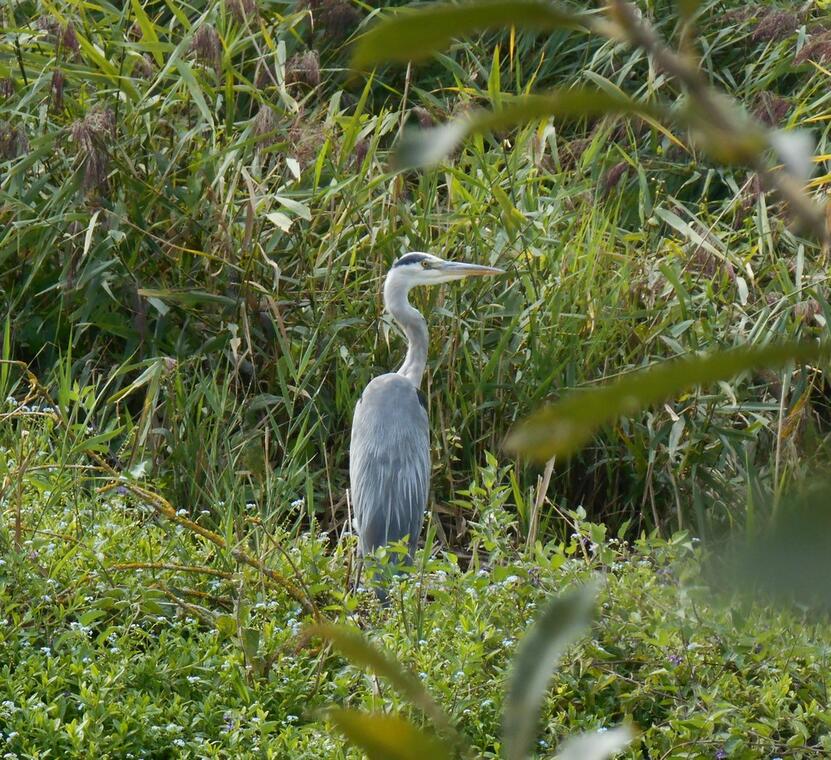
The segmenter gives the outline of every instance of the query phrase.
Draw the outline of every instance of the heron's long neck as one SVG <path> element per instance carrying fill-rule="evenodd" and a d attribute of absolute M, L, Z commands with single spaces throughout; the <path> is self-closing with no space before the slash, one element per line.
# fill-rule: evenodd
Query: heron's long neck
<path fill-rule="evenodd" d="M 428 349 L 428 332 L 426 322 L 422 315 L 408 303 L 408 289 L 404 284 L 392 277 L 388 277 L 385 283 L 384 298 L 386 308 L 404 332 L 408 341 L 408 349 L 404 362 L 397 372 L 412 382 L 416 387 L 420 386 L 421 381 L 426 365 Z"/>

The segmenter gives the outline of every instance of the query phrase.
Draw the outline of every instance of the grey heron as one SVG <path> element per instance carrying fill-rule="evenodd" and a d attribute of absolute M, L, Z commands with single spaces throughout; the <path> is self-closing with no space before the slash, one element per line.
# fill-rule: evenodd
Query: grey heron
<path fill-rule="evenodd" d="M 410 559 L 416 548 L 427 505 L 430 472 L 429 433 L 426 398 L 420 389 L 428 352 L 428 332 L 425 318 L 409 303 L 408 294 L 414 286 L 439 284 L 469 277 L 502 274 L 503 270 L 492 267 L 444 260 L 428 253 L 410 252 L 398 259 L 388 272 L 384 286 L 384 300 L 386 309 L 400 327 L 408 341 L 406 357 L 397 372 L 380 375 L 368 384 L 356 405 L 351 432 L 350 455 L 350 490 L 360 554 L 364 556 L 389 543 L 407 538 Z"/>

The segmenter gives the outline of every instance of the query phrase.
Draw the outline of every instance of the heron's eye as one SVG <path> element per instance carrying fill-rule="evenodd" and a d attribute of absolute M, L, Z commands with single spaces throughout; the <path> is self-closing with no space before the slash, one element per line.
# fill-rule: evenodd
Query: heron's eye
<path fill-rule="evenodd" d="M 423 268 L 426 269 L 432 268 L 431 267 L 431 265 L 429 261 L 427 260 L 423 260 L 421 263 Z"/>

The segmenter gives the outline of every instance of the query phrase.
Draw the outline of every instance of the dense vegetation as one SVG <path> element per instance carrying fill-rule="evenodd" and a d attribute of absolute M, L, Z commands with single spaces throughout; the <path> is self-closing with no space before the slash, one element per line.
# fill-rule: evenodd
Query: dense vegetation
<path fill-rule="evenodd" d="M 408 711 L 392 692 L 315 646 L 299 647 L 298 632 L 312 617 L 351 618 L 422 677 L 484 757 L 498 753 L 498 710 L 513 645 L 545 596 L 598 570 L 609 577 L 591 642 L 571 653 L 543 709 L 544 741 L 633 719 L 645 732 L 632 757 L 821 757 L 831 752 L 827 698 L 828 628 L 748 604 L 726 613 L 696 581 L 701 555 L 685 532 L 708 540 L 728 526 L 754 530 L 777 508 L 781 491 L 827 461 L 828 386 L 817 368 L 756 373 L 687 394 L 609 427 L 577 457 L 545 472 L 508 456 L 500 445 L 512 424 L 560 393 L 691 351 L 825 335 L 831 314 L 826 298 L 827 249 L 792 226 L 785 206 L 742 167 L 718 167 L 686 133 L 617 117 L 547 122 L 471 140 L 438 169 L 394 172 L 388 160 L 399 133 L 526 92 L 583 83 L 648 100 L 677 94 L 677 85 L 632 47 L 573 32 L 484 34 L 412 67 L 384 67 L 368 77 L 348 71 L 348 46 L 376 15 L 369 5 L 345 0 L 104 3 L 22 2 L 0 7 L 0 291 L 4 315 L 0 363 L 0 461 L 2 650 L 0 728 L 10 756 L 352 756 L 313 712 L 331 702 Z M 355 547 L 346 537 L 346 450 L 351 410 L 366 381 L 400 362 L 403 341 L 381 316 L 380 279 L 396 256 L 414 249 L 506 267 L 507 280 L 449 286 L 414 297 L 429 317 L 432 341 L 426 384 L 432 426 L 435 551 L 388 612 L 348 588 Z M 822 195 L 829 181 L 827 91 L 831 41 L 822 9 L 702 2 L 695 36 L 679 24 L 673 3 L 653 2 L 641 7 L 666 40 L 695 47 L 708 78 L 771 128 L 811 128 L 820 170 L 808 189 Z"/>
<path fill-rule="evenodd" d="M 19 442 L 3 437 L 2 446 L 14 446 L 30 472 L 25 492 L 7 494 L 8 503 L 22 511 L 28 529 L 20 551 L 14 551 L 6 535 L 0 578 L 3 623 L 0 638 L 0 738 L 8 757 L 192 757 L 359 758 L 315 713 L 332 702 L 366 710 L 389 709 L 424 721 L 387 683 L 299 638 L 308 614 L 277 586 L 181 526 L 156 518 L 151 505 L 117 492 L 90 494 L 88 474 L 75 466 L 50 416 L 17 419 L 30 433 Z M 504 484 L 495 471 L 487 471 L 466 507 L 477 512 L 473 538 L 491 549 L 492 562 L 463 571 L 452 553 L 430 558 L 394 590 L 391 608 L 382 611 L 371 595 L 346 592 L 352 541 L 330 551 L 325 533 L 293 538 L 252 525 L 258 553 L 274 571 L 293 579 L 298 568 L 307 594 L 325 602 L 323 614 L 357 623 L 419 676 L 470 739 L 478 757 L 497 757 L 500 715 L 508 667 L 526 627 L 551 594 L 600 572 L 606 577 L 599 615 L 587 640 L 568 654 L 544 703 L 538 751 L 546 757 L 564 735 L 607 728 L 628 717 L 644 731 L 634 757 L 826 757 L 831 750 L 828 661 L 831 639 L 827 626 L 745 603 L 723 606 L 699 580 L 699 554 L 692 539 L 622 541 L 599 526 L 569 515 L 573 537 L 520 555 L 505 541 Z"/>
<path fill-rule="evenodd" d="M 47 385 L 59 371 L 107 391 L 88 412 L 102 431 L 126 424 L 109 445 L 127 466 L 145 461 L 175 502 L 201 509 L 233 495 L 236 510 L 253 498 L 272 517 L 304 524 L 315 514 L 332 531 L 342 520 L 348 420 L 359 390 L 372 375 L 397 364 L 402 342 L 380 325 L 380 277 L 395 256 L 413 247 L 510 267 L 510 281 L 452 287 L 418 296 L 431 318 L 433 353 L 427 382 L 434 428 L 435 493 L 443 505 L 467 484 L 486 451 L 496 452 L 509 424 L 560 391 L 687 351 L 823 330 L 822 252 L 788 229 L 774 200 L 760 194 L 752 176 L 702 163 L 686 138 L 617 119 L 529 128 L 498 141 L 475 139 L 445 168 L 418 175 L 388 173 L 385 156 L 403 122 L 427 123 L 507 93 L 587 81 L 648 98 L 674 86 L 650 69 L 642 53 L 571 32 L 460 45 L 407 74 L 397 66 L 368 81 L 347 77 L 344 38 L 366 21 L 360 7 L 332 0 L 306 7 L 241 2 L 181 8 L 166 5 L 39 8 L 31 2 L 4 8 L 3 80 L 2 284 L 15 358 L 26 362 Z M 688 524 L 694 503 L 698 531 L 706 530 L 706 515 L 725 519 L 748 479 L 769 488 L 821 447 L 827 417 L 823 383 L 809 373 L 792 380 L 760 375 L 728 388 L 710 388 L 609 431 L 575 463 L 556 471 L 551 492 L 559 503 L 619 522 L 634 515 L 644 527 Z M 714 3 L 700 12 L 702 61 L 713 79 L 771 124 L 811 127 L 825 155 L 822 18 L 759 7 L 723 11 Z M 536 475 L 521 469 L 514 501 L 521 512 Z M 661 5 L 654 14 L 659 30 L 674 40 L 674 14 Z"/>

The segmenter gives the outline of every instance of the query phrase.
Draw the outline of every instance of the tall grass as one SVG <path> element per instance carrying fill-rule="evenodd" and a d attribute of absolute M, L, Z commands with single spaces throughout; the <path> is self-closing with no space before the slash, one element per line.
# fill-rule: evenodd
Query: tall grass
<path fill-rule="evenodd" d="M 3 8 L 0 186 L 0 284 L 9 332 L 5 356 L 24 361 L 50 389 L 101 388 L 83 423 L 116 432 L 104 443 L 120 467 L 154 473 L 178 508 L 211 512 L 218 524 L 253 516 L 294 529 L 315 518 L 336 534 L 346 521 L 346 450 L 351 409 L 367 380 L 399 363 L 404 343 L 381 316 L 381 279 L 394 257 L 411 248 L 508 267 L 511 277 L 498 283 L 460 285 L 414 296 L 430 322 L 432 343 L 426 383 L 432 423 L 435 501 L 450 542 L 466 543 L 465 520 L 475 518 L 458 494 L 477 480 L 512 422 L 560 392 L 688 351 L 826 331 L 825 253 L 788 228 L 781 208 L 740 170 L 710 168 L 680 136 L 606 118 L 572 127 L 546 124 L 471 142 L 447 165 L 423 174 L 390 172 L 387 151 L 407 120 L 431 120 L 510 93 L 580 82 L 651 96 L 672 85 L 637 52 L 575 34 L 490 36 L 456 46 L 421 68 L 384 70 L 363 81 L 344 70 L 346 40 L 366 22 L 367 7 L 343 3 L 260 3 L 252 15 L 239 14 L 243 3 L 44 5 L 29 2 Z M 699 533 L 743 517 L 733 506 L 748 485 L 773 491 L 823 453 L 828 429 L 827 390 L 819 372 L 749 377 L 690 395 L 609 429 L 575 461 L 555 469 L 546 493 L 556 508 L 584 507 L 592 519 L 665 530 L 692 524 Z M 827 155 L 827 76 L 819 19 L 809 11 L 770 30 L 769 8 L 705 4 L 699 18 L 701 64 L 720 86 L 784 126 L 811 126 L 823 157 Z M 527 534 L 538 473 L 519 462 L 510 502 Z M 678 38 L 667 3 L 644 6 L 666 38 Z M 545 505 L 544 536 L 568 530 Z M 823 191 L 826 175 L 811 182 Z"/>

